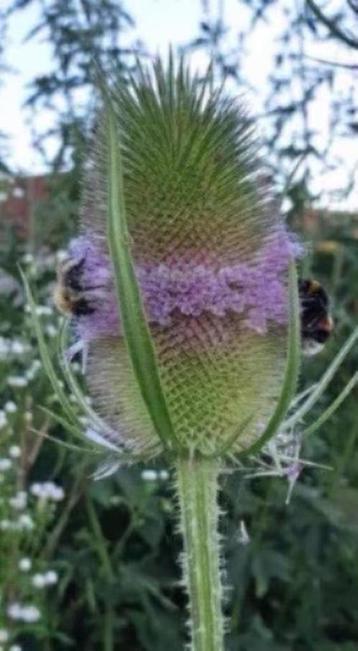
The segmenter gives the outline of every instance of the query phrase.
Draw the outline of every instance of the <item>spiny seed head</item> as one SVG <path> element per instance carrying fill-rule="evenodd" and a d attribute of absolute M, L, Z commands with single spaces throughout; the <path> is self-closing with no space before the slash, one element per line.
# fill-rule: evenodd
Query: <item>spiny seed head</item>
<path fill-rule="evenodd" d="M 131 252 L 154 347 L 163 391 L 176 437 L 182 445 L 205 453 L 217 451 L 240 434 L 233 444 L 234 451 L 245 449 L 256 440 L 275 405 L 284 373 L 287 332 L 287 276 L 289 262 L 299 253 L 299 247 L 287 233 L 257 153 L 258 146 L 253 134 L 253 124 L 240 103 L 210 89 L 209 83 L 190 76 L 182 62 L 175 70 L 171 62 L 166 70 L 158 62 L 150 72 L 139 69 L 137 76 L 127 84 L 121 81 L 111 90 L 119 136 L 124 178 L 124 194 Z M 135 447 L 146 450 L 158 439 L 139 389 L 126 344 L 116 299 L 114 278 L 106 235 L 108 180 L 106 160 L 108 156 L 104 126 L 99 123 L 84 184 L 80 237 L 72 243 L 71 256 L 81 262 L 81 282 L 91 310 L 75 319 L 79 334 L 89 345 L 87 382 L 97 409 L 112 429 L 119 432 Z"/>

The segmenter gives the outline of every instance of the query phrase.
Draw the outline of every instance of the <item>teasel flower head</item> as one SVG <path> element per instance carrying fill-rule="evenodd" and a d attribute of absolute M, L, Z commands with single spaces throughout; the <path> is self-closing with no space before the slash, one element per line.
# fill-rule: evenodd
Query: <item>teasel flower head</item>
<path fill-rule="evenodd" d="M 212 89 L 210 83 L 191 76 L 182 61 L 176 68 L 171 61 L 166 69 L 158 62 L 150 72 L 140 69 L 135 79 L 116 83 L 110 90 L 112 141 L 108 141 L 106 116 L 99 118 L 84 180 L 80 235 L 70 245 L 69 255 L 74 264 L 87 308 L 73 318 L 76 333 L 83 342 L 87 351 L 86 377 L 94 409 L 111 433 L 109 439 L 139 451 L 162 450 L 162 443 L 206 455 L 243 452 L 256 443 L 274 413 L 281 393 L 287 362 L 287 345 L 290 314 L 288 284 L 289 268 L 302 250 L 293 236 L 288 233 L 262 163 L 253 123 L 240 102 Z M 115 216 L 108 231 L 108 196 L 114 196 L 107 161 L 115 156 L 122 161 L 113 182 L 119 184 L 120 206 L 125 207 L 125 229 L 121 232 Z M 144 324 L 128 320 L 125 311 L 133 307 L 133 296 L 127 296 L 123 278 L 131 274 Z M 131 325 L 144 331 L 150 350 L 149 368 Z M 121 247 L 125 261 L 113 266 L 113 251 Z M 149 378 L 143 385 L 140 368 Z M 151 391 L 157 392 L 148 408 Z"/>

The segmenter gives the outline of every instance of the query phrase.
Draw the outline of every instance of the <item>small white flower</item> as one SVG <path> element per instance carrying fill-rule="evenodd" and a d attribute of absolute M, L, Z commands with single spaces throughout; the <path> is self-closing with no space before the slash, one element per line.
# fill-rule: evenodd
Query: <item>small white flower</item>
<path fill-rule="evenodd" d="M 58 576 L 57 572 L 53 570 L 50 570 L 45 573 L 44 577 L 47 585 L 55 585 L 58 581 Z"/>
<path fill-rule="evenodd" d="M 15 445 L 14 445 L 9 448 L 9 456 L 15 459 L 20 457 L 21 455 L 21 449 L 19 446 Z"/>
<path fill-rule="evenodd" d="M 30 570 L 32 566 L 32 562 L 30 558 L 25 557 L 21 559 L 20 560 L 18 566 L 21 571 L 26 572 Z"/>
<path fill-rule="evenodd" d="M 24 621 L 28 623 L 32 623 L 36 622 L 40 619 L 41 615 L 41 614 L 38 608 L 34 606 L 25 606 L 22 611 L 22 618 Z"/>
<path fill-rule="evenodd" d="M 20 529 L 27 530 L 31 531 L 34 527 L 34 523 L 31 517 L 27 514 L 21 514 L 18 520 L 18 525 Z"/>
<path fill-rule="evenodd" d="M 16 495 L 8 500 L 11 507 L 17 510 L 21 510 L 25 508 L 26 508 L 27 502 L 27 493 L 24 491 L 18 491 Z"/>
<path fill-rule="evenodd" d="M 14 388 L 26 387 L 28 383 L 28 381 L 26 377 L 20 376 L 9 376 L 7 380 L 9 386 L 10 386 Z"/>
<path fill-rule="evenodd" d="M 14 340 L 11 345 L 11 353 L 15 355 L 23 355 L 26 351 L 27 353 L 28 348 L 24 343 L 18 340 Z"/>
<path fill-rule="evenodd" d="M 31 264 L 34 262 L 34 258 L 33 254 L 29 253 L 27 253 L 23 255 L 22 260 L 25 264 Z"/>
<path fill-rule="evenodd" d="M 12 644 L 9 648 L 9 651 L 22 651 L 22 647 L 21 647 L 17 644 L 13 645 Z"/>
<path fill-rule="evenodd" d="M 0 629 L 0 642 L 7 642 L 9 638 L 9 634 L 7 630 L 5 629 Z"/>
<path fill-rule="evenodd" d="M 158 474 L 156 470 L 146 469 L 144 470 L 143 470 L 141 474 L 143 480 L 144 479 L 146 481 L 156 481 L 158 478 Z"/>
<path fill-rule="evenodd" d="M 63 489 L 59 486 L 52 482 L 46 482 L 42 483 L 38 482 L 31 485 L 30 490 L 32 494 L 40 499 L 45 500 L 61 501 L 64 497 L 64 493 Z"/>
<path fill-rule="evenodd" d="M 41 574 L 35 574 L 32 578 L 31 583 L 32 581 L 32 585 L 36 588 L 41 589 L 47 584 L 46 577 L 45 575 Z"/>
<path fill-rule="evenodd" d="M 51 316 L 53 313 L 53 311 L 51 307 L 44 305 L 39 305 L 35 307 L 36 315 L 41 316 Z"/>
<path fill-rule="evenodd" d="M 60 249 L 56 252 L 56 258 L 58 262 L 62 262 L 68 259 L 68 253 L 66 250 Z"/>
<path fill-rule="evenodd" d="M 12 401 L 7 401 L 5 405 L 5 411 L 8 413 L 15 413 L 17 410 L 17 405 Z"/>
<path fill-rule="evenodd" d="M 0 521 L 0 530 L 5 531 L 10 529 L 12 524 L 9 519 L 3 519 L 1 520 Z"/>
<path fill-rule="evenodd" d="M 45 484 L 45 490 L 47 490 L 47 493 L 48 497 L 54 501 L 62 501 L 64 497 L 64 490 L 59 486 L 53 483 L 49 482 L 48 482 L 46 483 Z"/>
<path fill-rule="evenodd" d="M 35 483 L 33 483 L 30 488 L 30 492 L 35 496 L 37 497 L 41 497 L 42 495 L 42 484 L 41 484 L 37 482 Z"/>
<path fill-rule="evenodd" d="M 45 333 L 50 337 L 56 337 L 58 333 L 58 329 L 52 324 L 48 324 L 45 329 Z"/>
<path fill-rule="evenodd" d="M 167 470 L 163 469 L 159 471 L 159 478 L 162 480 L 167 480 L 169 478 L 169 474 Z"/>
<path fill-rule="evenodd" d="M 15 602 L 11 604 L 10 604 L 7 609 L 7 614 L 11 619 L 18 620 L 22 618 L 22 607 L 19 603 Z"/>
<path fill-rule="evenodd" d="M 2 472 L 10 469 L 12 465 L 12 461 L 8 458 L 0 458 L 0 471 L 2 471 Z"/>
<path fill-rule="evenodd" d="M 35 606 L 31 605 L 23 605 L 17 602 L 13 602 L 7 609 L 7 614 L 10 618 L 14 620 L 23 621 L 29 623 L 33 623 L 39 620 L 41 616 L 39 609 Z"/>

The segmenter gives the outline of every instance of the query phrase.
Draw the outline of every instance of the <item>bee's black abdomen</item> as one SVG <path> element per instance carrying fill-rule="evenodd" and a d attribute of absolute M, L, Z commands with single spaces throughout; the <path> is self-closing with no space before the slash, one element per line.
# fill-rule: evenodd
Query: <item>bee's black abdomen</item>
<path fill-rule="evenodd" d="M 319 343 L 325 343 L 328 339 L 331 333 L 330 332 L 326 330 L 320 329 L 321 330 L 317 330 L 315 334 L 315 340 Z"/>
<path fill-rule="evenodd" d="M 77 317 L 83 316 L 86 316 L 94 313 L 95 311 L 94 307 L 91 306 L 86 299 L 83 298 L 76 301 L 73 305 L 72 314 Z"/>
<path fill-rule="evenodd" d="M 333 322 L 329 315 L 329 299 L 327 293 L 317 281 L 309 279 L 299 279 L 299 291 L 301 318 L 301 333 L 304 346 L 308 344 L 313 343 L 323 346 L 330 336 L 333 328 Z M 307 354 L 314 354 L 314 350 Z"/>
<path fill-rule="evenodd" d="M 65 285 L 74 291 L 82 291 L 82 281 L 83 269 L 85 261 L 85 258 L 84 258 L 65 272 Z"/>

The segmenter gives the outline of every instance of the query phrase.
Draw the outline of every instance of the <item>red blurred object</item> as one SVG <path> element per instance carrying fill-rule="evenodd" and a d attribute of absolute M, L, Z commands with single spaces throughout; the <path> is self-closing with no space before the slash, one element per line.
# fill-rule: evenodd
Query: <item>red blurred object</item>
<path fill-rule="evenodd" d="M 40 175 L 16 178 L 4 175 L 0 180 L 0 226 L 1 230 L 8 228 L 14 229 L 17 235 L 22 238 L 26 238 L 30 235 L 31 227 L 32 217 L 39 203 L 48 198 L 49 194 L 49 183 L 50 177 L 47 175 Z"/>

